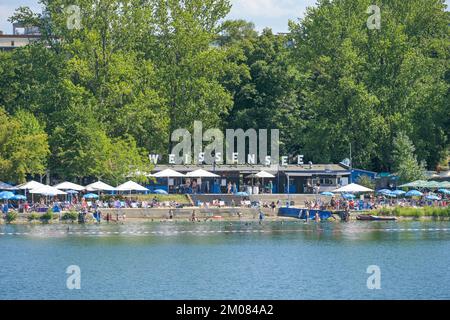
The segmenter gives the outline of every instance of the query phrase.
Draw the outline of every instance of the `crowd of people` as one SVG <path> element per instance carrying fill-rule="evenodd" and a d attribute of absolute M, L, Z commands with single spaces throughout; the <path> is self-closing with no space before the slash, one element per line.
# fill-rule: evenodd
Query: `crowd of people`
<path fill-rule="evenodd" d="M 110 209 L 117 208 L 115 209 L 144 208 L 179 208 L 183 205 L 175 201 L 159 201 L 156 197 L 150 200 L 145 200 L 141 201 L 130 199 L 119 200 L 119 199 L 112 198 L 108 200 L 92 200 L 92 201 L 81 198 L 81 200 L 75 197 L 70 201 L 60 201 L 56 198 L 51 201 L 47 201 L 43 198 L 35 202 L 21 201 L 15 202 L 11 201 L 0 204 L 1 212 L 5 214 L 10 210 L 14 210 L 20 213 L 40 212 L 42 213 L 47 212 L 50 208 L 54 213 L 71 210 L 76 211 L 81 211 L 86 210 L 90 211 L 98 209 Z"/>
<path fill-rule="evenodd" d="M 448 196 L 441 197 L 440 200 L 429 200 L 426 198 L 427 194 L 419 198 L 392 198 L 382 195 L 377 196 L 371 195 L 362 199 L 346 199 L 338 197 L 333 197 L 328 201 L 324 201 L 322 197 L 311 201 L 305 201 L 305 207 L 309 209 L 330 210 L 344 210 L 348 208 L 350 210 L 376 210 L 382 207 L 393 207 L 397 206 L 402 207 L 421 207 L 428 206 L 445 207 L 450 204 L 450 200 Z"/>
<path fill-rule="evenodd" d="M 56 213 L 64 211 L 91 212 L 102 209 L 128 209 L 167 208 L 172 209 L 181 208 L 185 205 L 174 201 L 159 201 L 156 197 L 148 200 L 139 200 L 128 198 L 124 199 L 112 198 L 108 199 L 90 200 L 74 197 L 69 201 L 60 201 L 56 198 L 49 202 L 42 198 L 35 202 L 21 201 L 11 201 L 0 204 L 1 213 L 6 214 L 10 210 L 15 210 L 21 213 L 28 213 L 33 212 L 44 213 L 51 209 Z M 428 206 L 445 207 L 450 204 L 450 195 L 443 195 L 437 200 L 427 200 L 428 192 L 421 197 L 407 198 L 401 197 L 397 198 L 393 198 L 383 195 L 370 195 L 357 199 L 345 199 L 340 196 L 334 196 L 330 198 L 321 196 L 317 196 L 312 200 L 304 202 L 303 207 L 308 209 L 325 210 L 375 210 L 384 207 L 421 207 Z M 274 212 L 279 208 L 286 205 L 291 206 L 296 204 L 290 203 L 280 200 L 276 202 L 258 201 L 250 201 L 249 197 L 244 197 L 237 204 L 233 198 L 229 204 L 219 198 L 208 202 L 199 202 L 194 205 L 205 209 L 210 208 L 232 207 L 265 208 L 270 209 Z"/>

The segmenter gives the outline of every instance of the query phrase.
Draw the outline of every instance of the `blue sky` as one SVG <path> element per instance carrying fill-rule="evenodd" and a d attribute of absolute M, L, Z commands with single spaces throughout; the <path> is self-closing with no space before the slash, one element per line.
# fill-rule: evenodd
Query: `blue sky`
<path fill-rule="evenodd" d="M 270 27 L 276 32 L 285 32 L 288 30 L 287 23 L 289 19 L 293 20 L 303 16 L 306 7 L 316 4 L 316 0 L 231 0 L 233 7 L 229 16 L 232 19 L 242 18 L 254 22 L 258 30 L 261 30 L 265 27 Z M 14 9 L 20 6 L 29 6 L 35 10 L 39 10 L 38 0 L 0 0 L 0 29 L 7 33 L 12 33 L 12 25 L 6 19 L 14 12 Z M 446 0 L 447 5 L 450 5 L 450 0 Z"/>

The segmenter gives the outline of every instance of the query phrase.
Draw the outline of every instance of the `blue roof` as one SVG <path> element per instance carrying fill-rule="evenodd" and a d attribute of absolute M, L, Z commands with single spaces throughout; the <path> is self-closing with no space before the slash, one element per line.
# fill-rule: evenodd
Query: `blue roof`
<path fill-rule="evenodd" d="M 352 172 L 362 172 L 366 173 L 375 174 L 373 175 L 377 174 L 376 172 L 368 170 L 362 169 L 354 168 L 353 167 Z"/>

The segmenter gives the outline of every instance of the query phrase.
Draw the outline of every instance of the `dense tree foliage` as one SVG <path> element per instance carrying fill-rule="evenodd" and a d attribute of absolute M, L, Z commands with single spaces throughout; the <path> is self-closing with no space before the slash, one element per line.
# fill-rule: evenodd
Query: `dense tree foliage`
<path fill-rule="evenodd" d="M 233 21 L 225 24 L 222 39 L 222 46 L 233 48 L 233 52 L 241 52 L 241 55 L 236 55 L 244 66 L 240 82 L 227 87 L 234 95 L 234 104 L 227 121 L 228 128 L 280 129 L 281 135 L 281 149 L 283 153 L 288 152 L 296 154 L 299 149 L 300 135 L 304 126 L 304 112 L 300 80 L 301 76 L 291 63 L 289 58 L 290 48 L 289 37 L 282 35 L 274 35 L 270 29 L 265 29 L 259 36 L 253 29 L 253 25 L 244 21 Z"/>
<path fill-rule="evenodd" d="M 401 130 L 394 139 L 393 144 L 393 168 L 395 172 L 398 176 L 401 183 L 406 183 L 412 181 L 420 180 L 425 178 L 424 172 L 425 170 L 425 163 L 422 161 L 420 164 L 418 161 L 415 154 L 415 148 L 408 136 Z"/>
<path fill-rule="evenodd" d="M 304 132 L 303 143 L 305 153 L 312 157 L 314 161 L 338 161 L 349 154 L 350 143 L 353 150 L 354 164 L 371 169 L 392 169 L 393 140 L 399 130 L 404 130 L 416 146 L 419 159 L 425 160 L 433 169 L 448 149 L 449 119 L 449 67 L 450 41 L 449 16 L 443 0 L 374 1 L 381 8 L 381 29 L 369 29 L 366 23 L 368 19 L 367 8 L 374 3 L 370 0 L 319 0 L 317 7 L 309 9 L 305 17 L 297 23 L 290 24 L 295 47 L 292 51 L 293 61 L 306 77 L 305 88 L 305 107 L 311 117 Z"/>
<path fill-rule="evenodd" d="M 2 107 L 0 109 L 0 179 L 8 181 L 16 181 L 20 183 L 25 182 L 27 174 L 44 174 L 46 166 L 46 159 L 49 153 L 49 148 L 46 134 L 43 127 L 35 117 L 30 112 L 19 110 L 13 116 L 9 116 Z"/>
<path fill-rule="evenodd" d="M 102 178 L 111 183 L 123 182 L 130 172 L 145 172 L 148 168 L 147 153 L 167 154 L 170 147 L 170 133 L 179 128 L 191 128 L 194 120 L 203 120 L 204 127 L 280 129 L 282 154 L 305 154 L 305 159 L 323 163 L 338 162 L 348 157 L 351 147 L 355 166 L 376 170 L 400 170 L 417 156 L 418 163 L 425 161 L 431 170 L 446 157 L 449 149 L 450 108 L 449 93 L 450 19 L 443 0 L 405 0 L 374 1 L 381 9 L 381 29 L 370 30 L 367 26 L 369 0 L 320 0 L 300 20 L 290 23 L 290 34 L 274 34 L 269 28 L 258 33 L 251 22 L 225 20 L 230 8 L 229 0 L 41 0 L 45 12 L 37 14 L 22 6 L 10 20 L 41 27 L 43 41 L 9 52 L 0 52 L 0 125 L 0 178 L 15 182 L 23 181 L 27 175 L 43 174 L 47 168 L 53 177 L 60 179 Z M 81 8 L 79 26 L 71 29 L 73 11 L 65 10 L 74 4 Z M 411 156 L 398 157 L 400 147 L 407 149 Z"/>

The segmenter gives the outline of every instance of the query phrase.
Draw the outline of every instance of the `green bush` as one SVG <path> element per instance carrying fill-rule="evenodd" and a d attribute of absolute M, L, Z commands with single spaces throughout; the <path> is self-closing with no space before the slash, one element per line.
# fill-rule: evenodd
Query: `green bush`
<path fill-rule="evenodd" d="M 17 219 L 18 215 L 16 212 L 10 211 L 9 211 L 6 215 L 5 219 L 7 223 L 11 223 L 13 222 Z"/>
<path fill-rule="evenodd" d="M 377 210 L 374 215 L 383 216 L 409 217 L 413 218 L 430 217 L 450 217 L 450 207 L 440 208 L 442 207 L 428 207 L 420 208 L 400 207 L 396 207 L 392 209 L 385 208 Z"/>
<path fill-rule="evenodd" d="M 53 219 L 53 212 L 50 208 L 46 213 L 41 216 L 40 218 L 42 222 L 47 223 Z"/>
<path fill-rule="evenodd" d="M 70 212 L 65 212 L 62 217 L 62 220 L 65 221 L 69 221 L 73 222 L 77 220 L 78 218 L 78 213 L 73 211 L 68 211 Z"/>
<path fill-rule="evenodd" d="M 38 214 L 34 212 L 32 213 L 28 216 L 28 220 L 31 222 L 32 221 L 39 220 L 40 218 L 39 214 Z"/>

